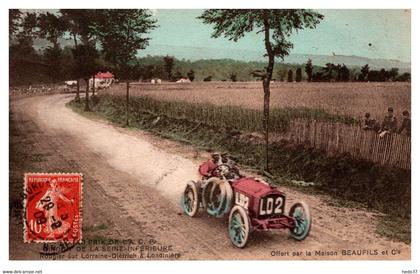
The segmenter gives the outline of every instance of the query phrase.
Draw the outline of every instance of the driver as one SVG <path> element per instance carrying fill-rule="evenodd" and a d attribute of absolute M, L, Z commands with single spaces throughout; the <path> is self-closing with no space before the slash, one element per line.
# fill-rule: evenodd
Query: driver
<path fill-rule="evenodd" d="M 233 179 L 237 178 L 242 177 L 239 172 L 239 170 L 236 165 L 235 161 L 230 158 L 227 153 L 213 153 L 208 161 L 199 166 L 199 170 L 200 174 L 206 177 L 210 177 L 215 176 L 219 177 L 221 176 L 219 168 L 223 167 L 228 168 L 228 172 L 224 175 L 226 179 Z"/>

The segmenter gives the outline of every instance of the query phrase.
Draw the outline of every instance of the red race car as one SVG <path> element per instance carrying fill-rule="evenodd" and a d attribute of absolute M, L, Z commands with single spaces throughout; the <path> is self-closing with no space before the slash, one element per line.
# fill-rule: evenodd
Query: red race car
<path fill-rule="evenodd" d="M 193 217 L 196 215 L 200 207 L 205 209 L 209 215 L 217 217 L 222 217 L 229 214 L 229 221 L 228 230 L 230 239 L 234 246 L 242 248 L 246 245 L 250 232 L 256 229 L 264 230 L 273 229 L 289 229 L 291 236 L 297 240 L 303 240 L 308 236 L 311 226 L 311 218 L 309 208 L 305 202 L 298 202 L 292 205 L 287 216 L 285 213 L 285 206 L 286 198 L 285 194 L 273 186 L 261 179 L 257 178 L 248 178 L 241 175 L 233 160 L 232 160 L 225 154 L 216 154 L 212 155 L 211 159 L 199 166 L 199 173 L 202 178 L 197 181 L 192 181 L 188 182 L 182 195 L 181 200 L 181 204 L 186 215 Z"/>

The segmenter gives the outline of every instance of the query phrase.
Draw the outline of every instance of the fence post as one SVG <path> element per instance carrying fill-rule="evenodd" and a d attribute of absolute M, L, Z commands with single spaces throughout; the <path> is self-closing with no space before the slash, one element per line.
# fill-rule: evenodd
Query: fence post
<path fill-rule="evenodd" d="M 85 79 L 86 83 L 86 87 L 85 102 L 85 106 L 84 111 L 90 111 L 89 102 L 89 79 Z"/>
<path fill-rule="evenodd" d="M 130 84 L 128 80 L 126 83 L 126 126 L 129 126 L 129 110 L 130 112 L 129 107 L 129 92 Z"/>
<path fill-rule="evenodd" d="M 308 121 L 297 119 L 293 119 L 290 123 L 288 131 L 282 134 L 289 142 L 296 145 L 308 143 L 312 148 L 325 151 L 327 155 L 333 155 L 347 153 L 356 159 L 362 159 L 382 165 L 398 167 L 405 169 L 410 169 L 411 163 L 411 142 L 409 137 L 403 135 L 391 134 L 381 138 L 375 131 L 366 131 L 358 126 L 335 123 L 320 122 L 315 120 Z"/>

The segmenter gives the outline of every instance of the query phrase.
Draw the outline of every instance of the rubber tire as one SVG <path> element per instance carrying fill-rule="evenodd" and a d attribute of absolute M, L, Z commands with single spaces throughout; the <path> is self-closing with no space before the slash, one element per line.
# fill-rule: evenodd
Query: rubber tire
<path fill-rule="evenodd" d="M 207 180 L 202 188 L 202 202 L 203 206 L 209 215 L 219 217 L 223 216 L 224 212 L 223 208 L 225 203 L 226 195 L 226 188 L 222 186 L 223 180 L 216 177 L 212 177 Z M 207 198 L 206 192 L 210 186 L 214 186 L 214 184 L 219 184 L 220 189 L 221 193 L 221 202 L 217 209 L 213 210 L 207 207 L 208 203 L 207 199 L 210 198 L 211 193 L 210 192 Z"/>
<path fill-rule="evenodd" d="M 229 217 L 228 230 L 228 234 L 231 241 L 234 246 L 240 248 L 244 248 L 246 245 L 248 241 L 249 236 L 251 229 L 251 223 L 248 215 L 246 211 L 242 206 L 236 205 L 235 205 L 230 212 Z M 233 217 L 237 214 L 240 214 L 241 218 L 243 221 L 244 237 L 242 241 L 243 242 L 237 243 L 239 242 L 235 242 L 233 233 L 231 229 Z"/>
<path fill-rule="evenodd" d="M 224 203 L 225 204 L 225 208 L 224 213 L 223 215 L 227 214 L 231 211 L 233 202 L 233 191 L 232 187 L 228 181 L 225 181 L 225 185 L 226 195 Z"/>
<path fill-rule="evenodd" d="M 200 206 L 200 202 L 199 187 L 197 183 L 193 181 L 189 181 L 186 185 L 184 190 L 182 194 L 181 201 L 181 205 L 185 214 L 191 217 L 195 217 L 198 212 Z M 192 190 L 193 194 L 193 205 L 191 211 L 187 211 L 189 210 L 185 207 L 185 198 L 186 192 L 188 189 L 189 188 Z"/>
<path fill-rule="evenodd" d="M 299 207 L 302 208 L 307 222 L 306 227 L 305 227 L 303 232 L 299 234 L 296 233 L 295 228 L 291 229 L 290 230 L 290 236 L 296 240 L 301 241 L 305 239 L 309 234 L 311 229 L 311 224 L 312 222 L 309 207 L 305 202 L 298 202 L 294 204 L 293 204 L 289 211 L 289 216 L 293 218 L 295 218 L 293 214 L 295 210 Z"/>

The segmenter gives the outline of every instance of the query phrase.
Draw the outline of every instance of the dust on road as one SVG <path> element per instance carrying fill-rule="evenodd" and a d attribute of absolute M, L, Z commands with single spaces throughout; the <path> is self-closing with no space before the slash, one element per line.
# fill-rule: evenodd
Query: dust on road
<path fill-rule="evenodd" d="M 26 126 L 38 134 L 32 134 L 36 144 L 42 144 L 57 160 L 43 162 L 45 169 L 59 171 L 66 165 L 67 171 L 82 172 L 85 177 L 83 204 L 84 224 L 93 227 L 105 222 L 107 226 L 103 233 L 108 237 L 152 239 L 163 245 L 172 246 L 175 251 L 181 253 L 181 259 L 346 259 L 410 259 L 410 245 L 389 240 L 378 235 L 375 232 L 377 214 L 364 210 L 336 207 L 326 204 L 324 197 L 305 194 L 288 188 L 282 188 L 286 193 L 288 200 L 286 208 L 296 201 L 301 200 L 306 201 L 312 209 L 313 224 L 310 236 L 303 242 L 294 241 L 288 237 L 288 231 L 254 232 L 246 248 L 239 250 L 231 245 L 227 232 L 227 220 L 207 217 L 203 212 L 198 218 L 190 218 L 180 213 L 179 198 L 186 181 L 197 178 L 197 167 L 206 155 L 190 147 L 168 140 L 164 140 L 141 131 L 121 128 L 102 121 L 92 120 L 79 115 L 64 106 L 75 95 L 54 95 L 11 100 L 12 123 L 18 125 L 25 121 L 25 126 L 18 126 L 20 134 L 28 134 Z M 14 235 L 11 239 L 11 256 L 16 252 L 15 258 L 32 257 L 17 250 L 24 245 L 18 241 L 22 239 Z M 294 252 L 305 252 L 312 251 L 311 256 L 290 256 Z M 343 255 L 343 250 L 350 250 L 352 255 Z M 388 255 L 380 255 L 384 250 L 388 250 Z M 398 254 L 391 254 L 392 250 L 397 250 Z M 337 255 L 328 255 L 337 250 Z M 321 251 L 316 257 L 314 251 Z M 64 161 L 63 165 L 58 165 L 59 161 Z M 288 251 L 290 255 L 284 256 Z"/>

